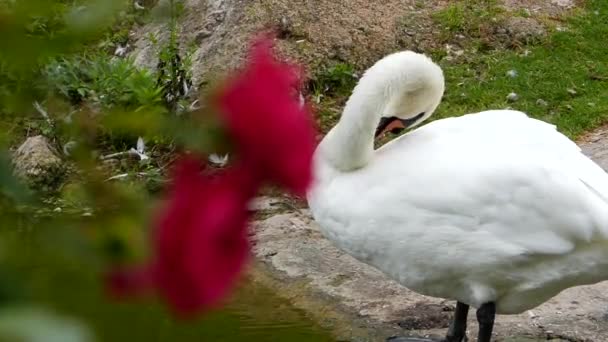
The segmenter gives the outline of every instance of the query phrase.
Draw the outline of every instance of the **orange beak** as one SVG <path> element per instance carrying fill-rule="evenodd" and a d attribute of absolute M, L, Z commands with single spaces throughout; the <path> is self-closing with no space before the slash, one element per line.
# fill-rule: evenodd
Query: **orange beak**
<path fill-rule="evenodd" d="M 394 117 L 386 118 L 388 117 L 383 117 L 380 122 L 376 130 L 375 137 L 377 138 L 381 136 L 388 132 L 398 133 L 402 131 L 407 128 L 405 120 L 402 120 L 398 118 Z"/>
<path fill-rule="evenodd" d="M 425 112 L 422 112 L 417 115 L 413 117 L 405 119 L 401 119 L 395 116 L 389 117 L 382 117 L 378 126 L 375 133 L 375 137 L 377 138 L 383 135 L 387 132 L 391 132 L 395 134 L 399 133 L 405 129 L 410 127 L 420 121 L 425 116 Z"/>

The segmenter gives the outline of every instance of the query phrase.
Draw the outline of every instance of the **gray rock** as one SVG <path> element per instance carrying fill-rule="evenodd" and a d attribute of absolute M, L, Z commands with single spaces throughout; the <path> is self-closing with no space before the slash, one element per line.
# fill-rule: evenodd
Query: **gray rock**
<path fill-rule="evenodd" d="M 560 7 L 566 8 L 570 8 L 574 7 L 574 1 L 572 0 L 552 0 L 551 3 Z"/>
<path fill-rule="evenodd" d="M 25 181 L 32 189 L 47 192 L 56 190 L 59 186 L 65 177 L 66 172 L 65 165 L 55 150 L 44 136 L 40 136 L 29 137 L 15 152 L 13 156 L 14 171 L 17 176 Z"/>
<path fill-rule="evenodd" d="M 257 197 L 251 201 L 249 205 L 249 209 L 254 211 L 276 210 L 281 203 L 282 202 L 280 198 L 277 198 L 265 196 L 260 196 L 262 197 Z"/>
<path fill-rule="evenodd" d="M 515 17 L 511 17 L 505 21 L 504 25 L 510 38 L 514 43 L 527 44 L 533 44 L 539 42 L 542 38 L 546 36 L 547 32 L 543 25 L 535 19 L 531 18 Z"/>

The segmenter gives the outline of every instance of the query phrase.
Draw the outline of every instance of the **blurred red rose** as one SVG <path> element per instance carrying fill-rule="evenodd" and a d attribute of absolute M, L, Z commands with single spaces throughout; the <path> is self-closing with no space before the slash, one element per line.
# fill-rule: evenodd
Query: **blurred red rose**
<path fill-rule="evenodd" d="M 263 37 L 255 42 L 251 50 L 248 64 L 236 76 L 231 79 L 220 95 L 219 102 L 227 128 L 236 145 L 236 149 L 242 158 L 265 180 L 277 183 L 297 194 L 304 195 L 312 179 L 312 158 L 315 147 L 315 131 L 309 108 L 301 104 L 294 92 L 301 83 L 299 69 L 295 66 L 277 61 L 273 54 L 273 42 L 269 37 Z"/>
<path fill-rule="evenodd" d="M 235 164 L 214 174 L 202 174 L 200 169 L 202 158 L 182 156 L 175 165 L 169 198 L 155 222 L 153 253 L 152 262 L 146 267 L 130 270 L 116 267 L 109 275 L 107 283 L 114 294 L 120 296 L 131 296 L 149 290 L 157 290 L 179 317 L 188 317 L 217 305 L 235 284 L 248 258 L 250 249 L 247 232 L 249 215 L 248 204 L 264 181 L 283 186 L 297 194 L 304 195 L 312 179 L 312 158 L 315 146 L 315 133 L 309 111 L 299 101 L 297 87 L 300 81 L 297 69 L 293 66 L 278 62 L 272 54 L 272 40 L 265 38 L 257 41 L 252 49 L 249 62 L 243 70 L 230 81 L 219 95 L 219 104 L 227 130 L 234 141 L 238 157 Z"/>
<path fill-rule="evenodd" d="M 117 295 L 135 294 L 146 289 L 155 288 L 168 303 L 177 315 L 184 317 L 201 312 L 218 304 L 235 284 L 247 260 L 250 250 L 247 235 L 247 224 L 249 217 L 247 206 L 258 188 L 256 181 L 250 177 L 250 173 L 242 167 L 232 167 L 213 177 L 202 176 L 200 159 L 187 156 L 181 158 L 175 166 L 170 198 L 161 212 L 156 222 L 153 263 L 142 270 L 117 270 L 109 277 L 111 289 Z"/>
<path fill-rule="evenodd" d="M 213 178 L 203 177 L 200 172 L 200 164 L 198 160 L 185 157 L 176 168 L 175 182 L 170 203 L 158 221 L 158 231 L 156 235 L 156 260 L 154 264 L 154 277 L 161 293 L 170 303 L 177 312 L 185 314 L 194 313 L 215 304 L 225 296 L 235 283 L 249 255 L 249 245 L 247 237 L 247 224 L 249 217 L 247 206 L 257 190 L 258 185 L 245 169 L 237 167 L 231 168 Z"/>

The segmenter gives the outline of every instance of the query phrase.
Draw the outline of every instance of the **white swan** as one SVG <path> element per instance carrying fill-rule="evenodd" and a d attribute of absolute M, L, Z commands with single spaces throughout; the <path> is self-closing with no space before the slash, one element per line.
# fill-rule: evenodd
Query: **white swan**
<path fill-rule="evenodd" d="M 441 69 L 425 56 L 411 52 L 399 52 L 383 58 L 366 72 L 354 90 L 337 125 L 326 135 L 315 153 L 316 180 L 308 195 L 309 205 L 325 236 L 354 257 L 379 269 L 403 285 L 421 294 L 457 300 L 457 309 L 446 340 L 461 342 L 466 336 L 466 317 L 469 305 L 478 308 L 479 342 L 490 342 L 495 314 L 516 314 L 539 305 L 568 287 L 608 280 L 608 175 L 599 166 L 583 155 L 577 145 L 556 130 L 554 126 L 528 117 L 520 111 L 495 110 L 435 121 L 406 134 L 374 151 L 374 135 L 401 124 L 417 125 L 432 114 L 440 102 L 444 89 L 444 79 Z"/>

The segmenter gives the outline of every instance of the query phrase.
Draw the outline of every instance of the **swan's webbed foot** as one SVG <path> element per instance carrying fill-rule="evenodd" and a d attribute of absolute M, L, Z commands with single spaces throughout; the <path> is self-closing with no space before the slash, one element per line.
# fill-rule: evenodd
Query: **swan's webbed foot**
<path fill-rule="evenodd" d="M 476 312 L 477 318 L 479 325 L 478 342 L 490 342 L 492 334 L 494 323 L 496 311 L 496 307 L 495 303 L 490 302 L 482 305 Z"/>
<path fill-rule="evenodd" d="M 465 342 L 468 340 L 466 334 L 466 328 L 469 305 L 457 301 L 453 322 L 452 320 L 445 339 L 441 340 L 441 342 Z M 495 303 L 491 302 L 482 305 L 477 311 L 476 314 L 479 325 L 478 342 L 491 342 L 491 339 L 496 311 L 496 307 Z M 433 339 L 413 337 L 395 337 L 387 339 L 387 342 L 423 342 L 438 341 Z"/>
<path fill-rule="evenodd" d="M 463 342 L 467 341 L 466 330 L 467 318 L 469 309 L 469 305 L 457 301 L 454 317 L 451 323 L 446 336 L 445 342 Z"/>

